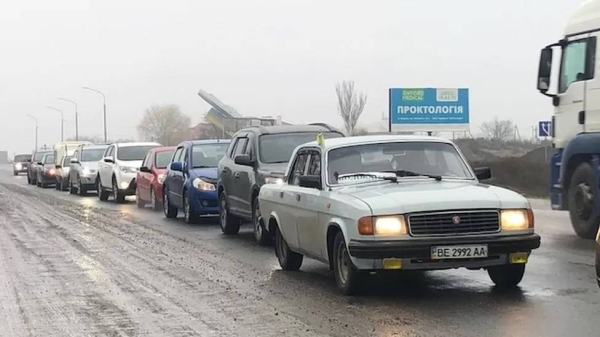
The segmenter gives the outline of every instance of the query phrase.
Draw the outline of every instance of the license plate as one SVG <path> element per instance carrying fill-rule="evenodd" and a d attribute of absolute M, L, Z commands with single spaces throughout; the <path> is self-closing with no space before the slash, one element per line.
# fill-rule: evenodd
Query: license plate
<path fill-rule="evenodd" d="M 443 246 L 431 246 L 431 260 L 450 259 L 459 259 L 480 258 L 484 258 L 488 256 L 488 246 L 484 244 L 482 245 L 465 245 Z"/>

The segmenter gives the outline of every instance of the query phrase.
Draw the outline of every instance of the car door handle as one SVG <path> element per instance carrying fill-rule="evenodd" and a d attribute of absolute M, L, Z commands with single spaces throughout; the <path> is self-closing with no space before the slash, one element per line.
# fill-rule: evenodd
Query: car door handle
<path fill-rule="evenodd" d="M 240 178 L 240 174 L 236 172 L 234 175 L 236 179 L 239 179 Z"/>
<path fill-rule="evenodd" d="M 301 195 L 299 194 L 296 195 L 296 200 L 299 201 L 301 200 Z"/>
<path fill-rule="evenodd" d="M 280 198 L 283 198 L 284 196 L 284 192 L 280 192 L 279 194 Z"/>
<path fill-rule="evenodd" d="M 223 168 L 221 172 L 223 173 L 227 173 L 227 168 Z"/>

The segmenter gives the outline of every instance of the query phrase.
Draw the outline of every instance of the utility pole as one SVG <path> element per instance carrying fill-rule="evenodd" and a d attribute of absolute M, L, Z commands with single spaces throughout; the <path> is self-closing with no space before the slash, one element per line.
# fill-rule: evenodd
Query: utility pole
<path fill-rule="evenodd" d="M 84 87 L 81 88 L 88 90 L 93 91 L 102 95 L 103 99 L 103 116 L 104 136 L 104 142 L 107 143 L 107 125 L 106 106 L 106 99 L 105 94 L 100 91 L 99 90 L 84 86 Z"/>
<path fill-rule="evenodd" d="M 58 99 L 61 100 L 69 102 L 73 104 L 74 104 L 75 108 L 75 136 L 77 142 L 78 140 L 78 134 L 79 136 L 78 129 L 78 108 L 77 103 L 71 100 L 59 97 Z"/>
<path fill-rule="evenodd" d="M 49 109 L 51 109 L 60 112 L 61 116 L 61 142 L 65 141 L 64 140 L 64 115 L 62 110 L 49 106 L 46 107 Z"/>
<path fill-rule="evenodd" d="M 35 151 L 39 150 L 38 149 L 38 122 L 37 118 L 33 116 L 28 114 L 29 115 L 25 115 L 35 121 Z"/>

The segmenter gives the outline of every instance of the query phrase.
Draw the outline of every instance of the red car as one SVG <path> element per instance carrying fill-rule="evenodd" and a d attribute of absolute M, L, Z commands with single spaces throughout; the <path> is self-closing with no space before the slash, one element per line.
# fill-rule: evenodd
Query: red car
<path fill-rule="evenodd" d="M 149 204 L 154 211 L 161 210 L 163 197 L 162 192 L 162 185 L 164 181 L 166 172 L 176 147 L 160 147 L 150 150 L 147 154 L 137 174 L 136 181 L 136 200 L 138 208 L 143 208 Z"/>

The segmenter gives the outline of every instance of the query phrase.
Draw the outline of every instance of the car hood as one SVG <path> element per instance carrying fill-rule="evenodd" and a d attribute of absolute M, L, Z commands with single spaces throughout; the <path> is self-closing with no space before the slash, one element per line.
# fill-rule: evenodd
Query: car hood
<path fill-rule="evenodd" d="M 423 180 L 411 181 L 407 179 L 399 181 L 399 183 L 383 182 L 370 183 L 344 187 L 339 188 L 338 192 L 352 196 L 361 200 L 369 205 L 374 214 L 393 214 L 426 211 L 468 209 L 477 209 L 526 208 L 530 206 L 526 198 L 513 191 L 506 189 L 480 183 L 476 181 L 447 181 Z"/>
<path fill-rule="evenodd" d="M 288 165 L 287 161 L 286 163 L 260 164 L 260 170 L 263 174 L 268 175 L 283 176 L 285 173 Z"/>
<path fill-rule="evenodd" d="M 217 181 L 217 169 L 218 168 L 215 167 L 211 168 L 199 168 L 191 169 L 190 172 L 190 176 L 193 178 L 200 178 L 210 183 L 216 183 Z"/>
<path fill-rule="evenodd" d="M 98 168 L 98 162 L 96 161 L 93 161 L 89 162 L 83 162 L 81 163 L 82 167 L 84 167 L 93 170 L 97 170 Z"/>

